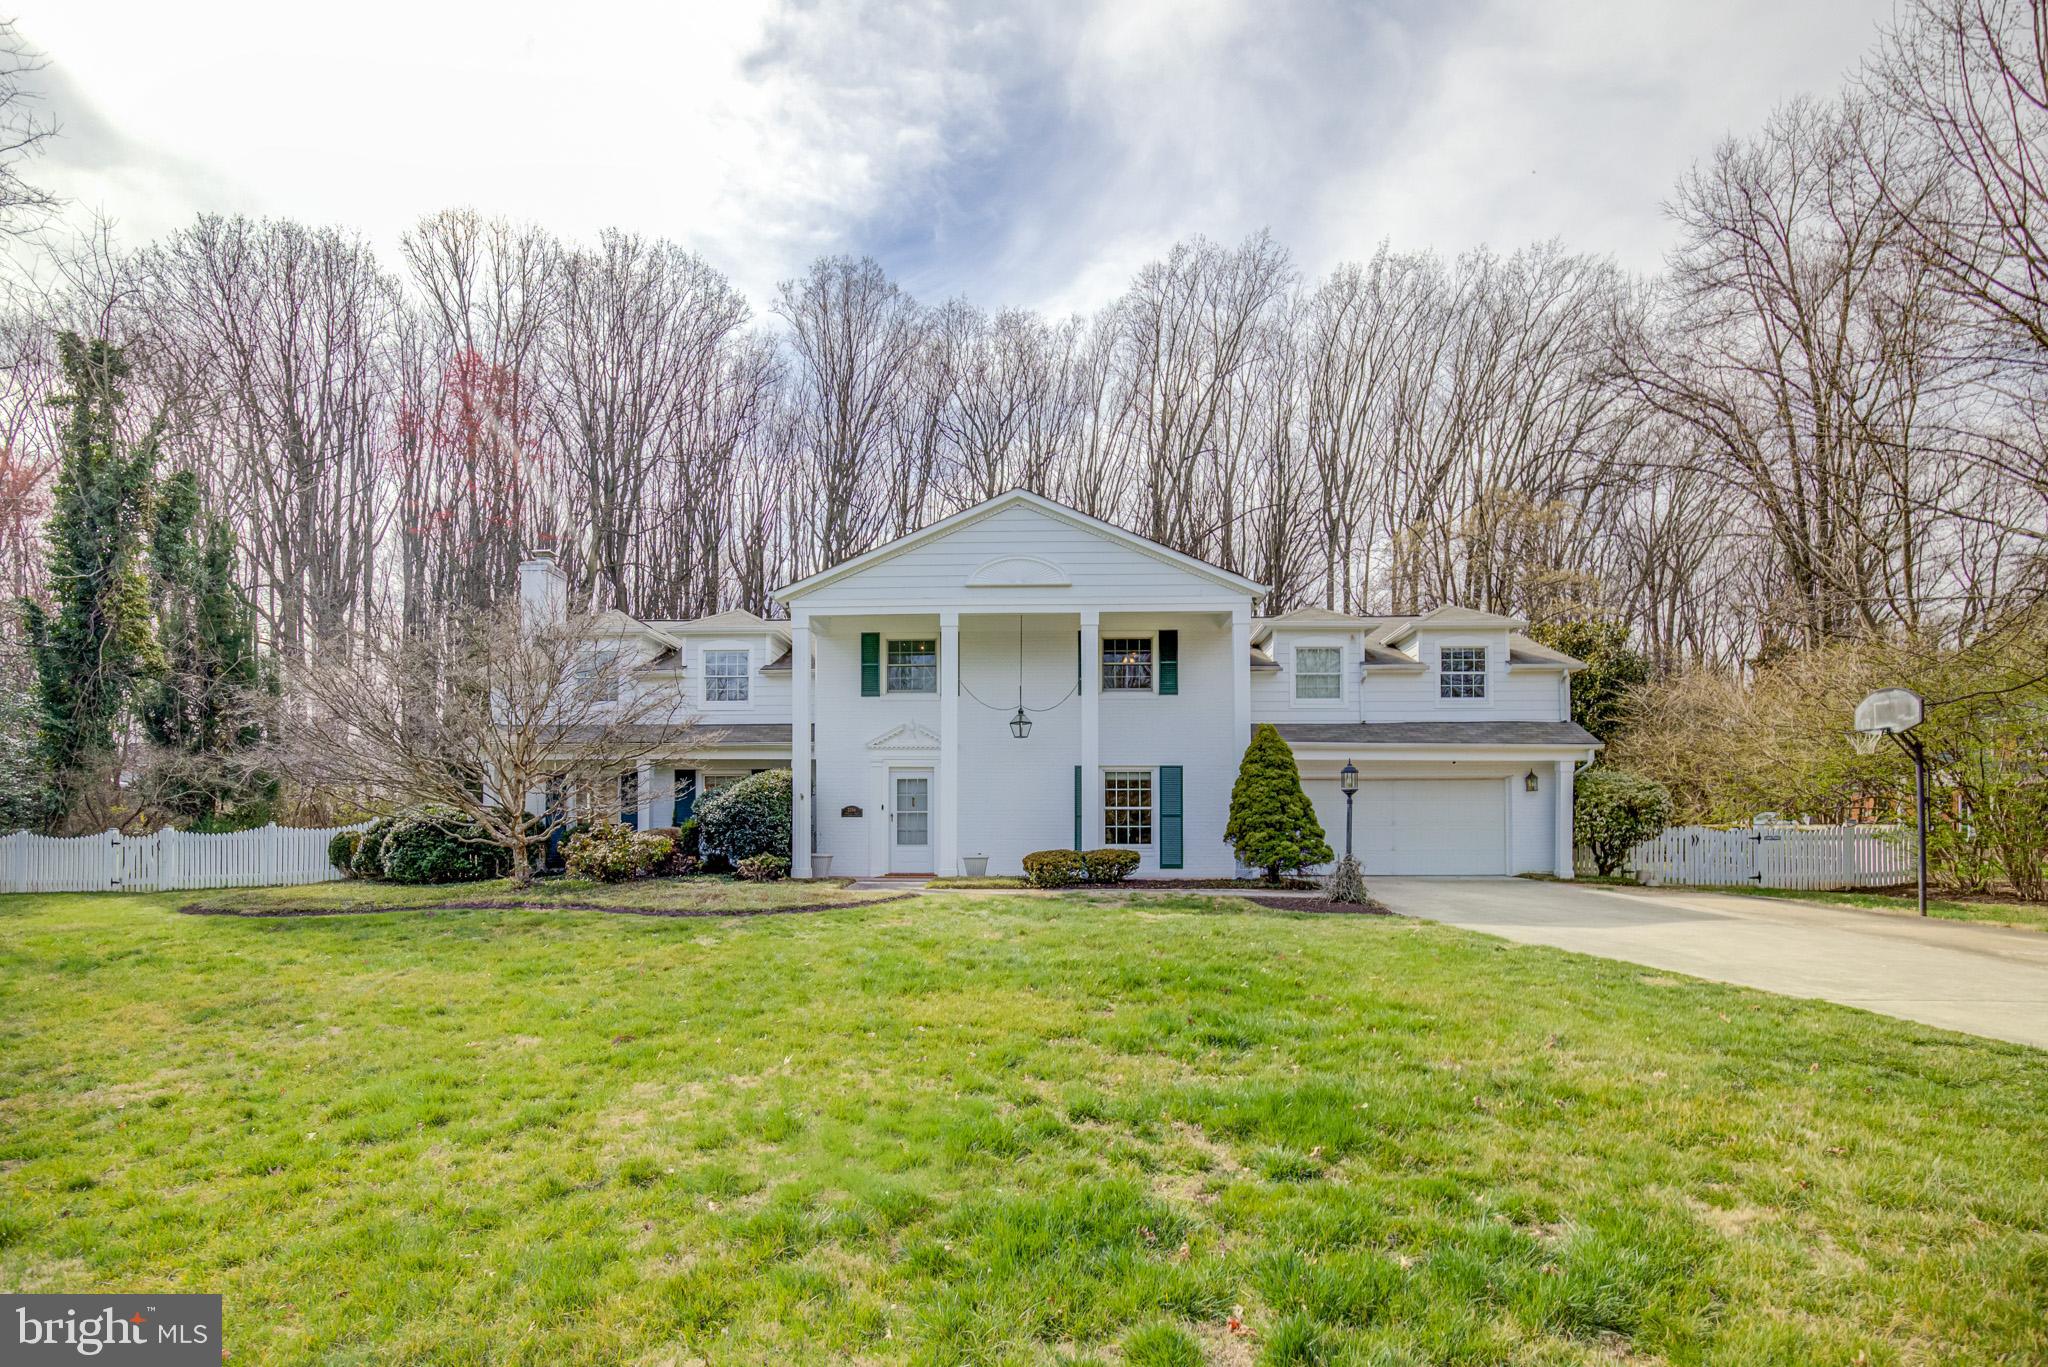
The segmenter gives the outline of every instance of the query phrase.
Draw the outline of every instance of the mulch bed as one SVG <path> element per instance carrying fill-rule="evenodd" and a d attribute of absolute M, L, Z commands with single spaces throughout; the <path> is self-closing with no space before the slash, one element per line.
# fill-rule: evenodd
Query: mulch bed
<path fill-rule="evenodd" d="M 852 902 L 823 902 L 774 907 L 695 908 L 653 908 L 566 901 L 540 903 L 506 899 L 455 901 L 392 907 L 276 908 L 251 909 L 192 903 L 178 908 L 180 914 L 255 919 L 280 919 L 456 910 L 591 911 L 656 918 L 727 919 L 811 913 L 850 907 L 868 907 L 909 899 L 917 894 L 909 892 Z"/>
<path fill-rule="evenodd" d="M 1251 895 L 1242 898 L 1259 906 L 1288 911 L 1343 915 L 1368 915 L 1385 916 L 1394 914 L 1390 909 L 1376 902 L 1361 904 L 1335 902 L 1324 898 L 1290 898 Z"/>
<path fill-rule="evenodd" d="M 1121 883 L 1107 886 L 1130 888 L 1141 890 L 1238 891 L 1257 886 L 1270 887 L 1285 891 L 1313 891 L 1323 886 L 1320 882 L 1303 879 L 1284 879 L 1277 884 L 1261 884 L 1246 880 L 1135 877 L 1125 879 Z M 1096 885 L 1083 885 L 1092 888 Z"/>

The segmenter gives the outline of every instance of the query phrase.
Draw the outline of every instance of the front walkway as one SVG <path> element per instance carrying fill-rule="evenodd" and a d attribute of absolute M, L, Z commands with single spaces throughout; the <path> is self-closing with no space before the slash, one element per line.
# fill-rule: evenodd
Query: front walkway
<path fill-rule="evenodd" d="M 2048 1048 L 2048 933 L 1743 896 L 1679 890 L 1618 888 L 1512 879 L 1367 879 L 1372 894 L 1395 911 L 1527 943 L 1541 944 L 1794 996 L 1818 998 L 1965 1033 Z"/>

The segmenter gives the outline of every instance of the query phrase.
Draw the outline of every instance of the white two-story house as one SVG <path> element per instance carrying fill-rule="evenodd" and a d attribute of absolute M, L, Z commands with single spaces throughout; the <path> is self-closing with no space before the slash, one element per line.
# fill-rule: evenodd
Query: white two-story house
<path fill-rule="evenodd" d="M 693 622 L 615 622 L 607 645 L 640 658 L 635 686 L 676 689 L 700 722 L 689 752 L 655 757 L 619 781 L 622 814 L 646 827 L 685 819 L 699 794 L 764 767 L 788 765 L 795 779 L 794 872 L 862 875 L 960 873 L 965 857 L 986 856 L 990 873 L 1016 873 L 1031 850 L 1117 846 L 1141 853 L 1140 877 L 1229 877 L 1240 871 L 1223 836 L 1237 766 L 1255 723 L 1272 722 L 1292 748 L 1333 849 L 1344 851 L 1343 766 L 1359 770 L 1353 846 L 1369 874 L 1572 874 L 1572 777 L 1598 750 L 1594 738 L 1569 720 L 1570 676 L 1580 663 L 1528 640 L 1515 619 L 1451 607 L 1412 617 L 1356 617 L 1310 608 L 1270 618 L 1256 615 L 1264 586 L 1027 492 L 1011 491 L 777 591 L 786 622 L 731 611 Z M 559 595 L 560 571 L 544 556 L 522 565 L 523 595 Z"/>

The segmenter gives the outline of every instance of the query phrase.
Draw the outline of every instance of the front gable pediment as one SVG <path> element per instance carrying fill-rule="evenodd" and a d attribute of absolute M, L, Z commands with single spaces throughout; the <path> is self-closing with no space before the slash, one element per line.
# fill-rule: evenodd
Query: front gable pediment
<path fill-rule="evenodd" d="M 1261 596 L 1263 585 L 1039 496 L 1019 489 L 977 505 L 778 590 L 776 598 L 793 605 L 809 597 L 820 609 L 856 605 L 875 611 L 916 611 L 951 602 L 971 608 L 1015 602 L 1101 604 L 1112 610 L 1118 597 L 1150 603 L 1200 603 L 1203 610 L 1219 610 L 1235 599 Z"/>
<path fill-rule="evenodd" d="M 906 722 L 887 731 L 867 742 L 866 749 L 878 752 L 936 752 L 941 740 L 937 734 L 917 722 Z"/>

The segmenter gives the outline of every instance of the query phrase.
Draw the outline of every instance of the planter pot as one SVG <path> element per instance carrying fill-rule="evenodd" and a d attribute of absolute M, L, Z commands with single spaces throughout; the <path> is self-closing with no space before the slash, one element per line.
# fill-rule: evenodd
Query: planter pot
<path fill-rule="evenodd" d="M 986 876 L 988 857 L 984 855 L 961 856 L 961 862 L 964 872 L 964 876 L 971 878 L 980 878 Z"/>
<path fill-rule="evenodd" d="M 814 878 L 824 878 L 831 876 L 831 868 L 834 856 L 830 854 L 823 854 L 813 853 L 810 860 L 811 866 L 810 876 Z"/>

